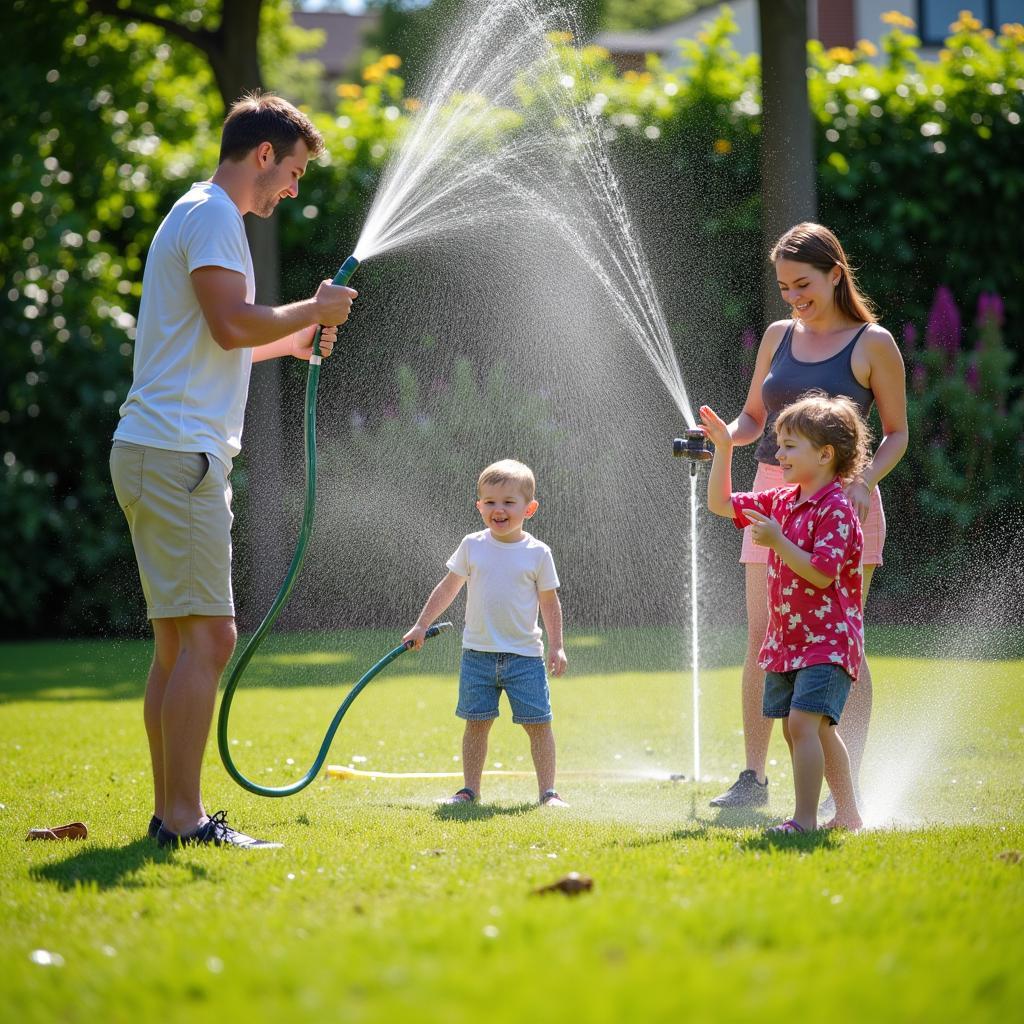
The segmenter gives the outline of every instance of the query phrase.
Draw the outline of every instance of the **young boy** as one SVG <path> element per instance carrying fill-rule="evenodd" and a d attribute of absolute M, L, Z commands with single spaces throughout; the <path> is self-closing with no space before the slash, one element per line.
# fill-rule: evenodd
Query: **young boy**
<path fill-rule="evenodd" d="M 449 573 L 433 590 L 416 622 L 403 639 L 419 650 L 427 627 L 448 608 L 464 584 L 468 584 L 457 716 L 466 721 L 463 743 L 464 786 L 445 802 L 454 804 L 478 800 L 489 730 L 498 713 L 499 693 L 504 688 L 511 706 L 514 723 L 522 724 L 529 736 L 542 806 L 566 807 L 555 789 L 555 749 L 541 629 L 537 625 L 538 606 L 543 620 L 549 647 L 548 667 L 554 676 L 562 676 L 567 664 L 562 635 L 562 613 L 557 591 L 560 585 L 550 549 L 523 530 L 523 522 L 536 514 L 535 479 L 530 467 L 509 458 L 488 466 L 478 477 L 476 506 L 487 529 L 466 536 L 447 563 Z"/>
<path fill-rule="evenodd" d="M 857 515 L 843 492 L 843 482 L 857 475 L 867 458 L 868 431 L 857 408 L 849 399 L 810 392 L 781 411 L 775 425 L 778 443 L 777 457 L 787 486 L 754 493 L 732 493 L 731 470 L 732 443 L 725 422 L 706 405 L 699 415 L 716 449 L 708 484 L 708 507 L 714 513 L 732 519 L 740 530 L 749 526 L 754 544 L 768 547 L 768 628 L 758 661 L 766 672 L 763 715 L 783 719 L 784 734 L 791 753 L 796 795 L 795 815 L 770 831 L 800 833 L 817 828 L 817 809 L 824 773 L 835 799 L 836 815 L 826 826 L 857 830 L 862 824 L 856 805 L 847 750 L 836 728 L 862 659 L 861 566 L 863 539 Z"/>

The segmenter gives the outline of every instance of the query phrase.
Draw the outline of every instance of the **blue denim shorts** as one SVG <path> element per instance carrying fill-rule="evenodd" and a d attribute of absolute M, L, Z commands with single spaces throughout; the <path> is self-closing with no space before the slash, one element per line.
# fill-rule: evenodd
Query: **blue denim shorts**
<path fill-rule="evenodd" d="M 849 674 L 840 666 L 833 664 L 819 664 L 783 673 L 767 672 L 765 680 L 763 703 L 763 716 L 769 718 L 786 718 L 792 708 L 829 717 L 833 725 L 838 724 L 853 682 Z"/>
<path fill-rule="evenodd" d="M 467 649 L 463 651 L 460 673 L 459 696 L 456 716 L 468 720 L 487 720 L 499 717 L 499 696 L 502 689 L 506 691 L 514 722 L 518 724 L 538 724 L 552 721 L 549 690 L 543 657 L 531 657 L 508 653 L 483 652 Z"/>

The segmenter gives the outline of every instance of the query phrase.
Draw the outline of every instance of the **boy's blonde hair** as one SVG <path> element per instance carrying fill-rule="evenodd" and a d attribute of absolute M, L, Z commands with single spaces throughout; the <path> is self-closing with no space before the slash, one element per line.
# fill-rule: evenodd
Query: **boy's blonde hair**
<path fill-rule="evenodd" d="M 477 485 L 478 497 L 482 488 L 489 485 L 511 484 L 519 488 L 528 503 L 534 498 L 536 484 L 534 475 L 531 469 L 521 462 L 511 459 L 503 459 L 489 465 L 480 474 Z"/>
<path fill-rule="evenodd" d="M 803 436 L 819 449 L 831 445 L 834 451 L 834 472 L 845 482 L 855 477 L 867 463 L 869 455 L 870 432 L 856 404 L 845 396 L 832 397 L 819 390 L 813 390 L 806 393 L 779 413 L 774 425 L 776 436 L 782 430 Z"/>

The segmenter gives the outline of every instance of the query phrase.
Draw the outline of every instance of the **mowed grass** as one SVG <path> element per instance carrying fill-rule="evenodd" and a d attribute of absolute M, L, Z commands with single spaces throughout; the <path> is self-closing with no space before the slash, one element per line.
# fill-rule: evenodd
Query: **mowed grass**
<path fill-rule="evenodd" d="M 225 809 L 242 828 L 287 844 L 275 852 L 202 849 L 164 853 L 143 837 L 152 805 L 140 701 L 149 645 L 124 641 L 0 647 L 0 1019 L 15 1021 L 259 1020 L 412 1021 L 742 1021 L 798 1015 L 839 1020 L 1002 1020 L 1016 1018 L 1023 1003 L 1024 840 L 1024 660 L 940 660 L 926 656 L 941 640 L 921 633 L 874 634 L 875 720 L 865 784 L 869 814 L 887 827 L 774 841 L 762 829 L 791 811 L 791 779 L 781 734 L 772 739 L 772 801 L 766 812 L 719 816 L 706 803 L 741 766 L 735 636 L 708 640 L 712 668 L 702 673 L 702 782 L 668 782 L 668 772 L 692 773 L 690 685 L 680 638 L 669 630 L 570 637 L 570 674 L 552 685 L 565 810 L 538 809 L 532 777 L 488 778 L 482 805 L 449 809 L 433 802 L 461 785 L 458 779 L 317 781 L 295 798 L 264 800 L 233 785 L 210 744 L 204 780 L 208 810 Z M 348 634 L 277 641 L 239 688 L 231 729 L 238 766 L 255 780 L 278 786 L 304 772 L 347 685 L 396 642 L 394 634 Z M 358 699 L 335 740 L 330 761 L 366 770 L 459 771 L 461 725 L 453 716 L 459 639 L 447 635 L 421 655 L 404 655 Z M 528 743 L 504 713 L 493 731 L 489 767 L 529 770 Z M 27 828 L 77 819 L 87 822 L 91 837 L 83 843 L 25 843 Z M 532 892 L 574 870 L 593 877 L 594 890 L 574 898 Z"/>

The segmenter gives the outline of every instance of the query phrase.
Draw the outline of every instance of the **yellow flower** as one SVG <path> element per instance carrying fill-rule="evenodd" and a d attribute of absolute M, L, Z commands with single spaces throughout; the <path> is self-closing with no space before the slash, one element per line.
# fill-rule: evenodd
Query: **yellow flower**
<path fill-rule="evenodd" d="M 857 42 L 857 49 L 867 57 L 872 57 L 876 55 L 878 51 L 876 46 L 870 40 L 862 39 Z"/>
<path fill-rule="evenodd" d="M 977 31 L 982 28 L 982 22 L 973 16 L 971 11 L 962 9 L 959 13 L 959 18 L 950 27 L 954 33 L 965 32 L 972 32 Z"/>
<path fill-rule="evenodd" d="M 939 51 L 938 55 L 940 62 L 948 62 L 952 56 L 952 52 L 948 49 L 944 48 Z"/>
<path fill-rule="evenodd" d="M 379 63 L 386 69 L 391 70 L 397 69 L 401 66 L 402 62 L 401 58 L 395 54 L 386 54 L 381 58 Z"/>
<path fill-rule="evenodd" d="M 364 68 L 362 74 L 363 79 L 367 82 L 377 82 L 386 76 L 386 69 L 382 67 L 381 63 L 377 62 Z"/>
<path fill-rule="evenodd" d="M 716 139 L 713 145 L 714 152 L 719 155 L 726 155 L 730 153 L 733 147 L 731 142 L 728 139 Z"/>
<path fill-rule="evenodd" d="M 337 86 L 337 93 L 339 97 L 346 99 L 354 99 L 359 97 L 362 92 L 362 88 L 359 84 L 353 83 L 342 83 Z"/>
<path fill-rule="evenodd" d="M 1019 43 L 1024 42 L 1024 25 L 1017 23 L 1008 23 L 1001 26 L 1001 30 L 1002 34 Z"/>
<path fill-rule="evenodd" d="M 414 112 L 420 109 L 422 104 L 420 100 L 414 97 L 407 97 L 404 101 L 404 105 L 409 112 Z"/>
<path fill-rule="evenodd" d="M 911 29 L 915 28 L 916 23 L 910 17 L 899 11 L 892 10 L 881 14 L 881 20 L 885 23 L 900 28 Z"/>
<path fill-rule="evenodd" d="M 855 54 L 847 47 L 838 46 L 830 49 L 826 52 L 826 56 L 837 63 L 852 64 L 855 60 Z"/>
<path fill-rule="evenodd" d="M 555 44 L 567 44 L 571 43 L 573 38 L 571 33 L 567 32 L 560 32 L 556 31 L 547 33 L 547 37 L 549 41 Z"/>

